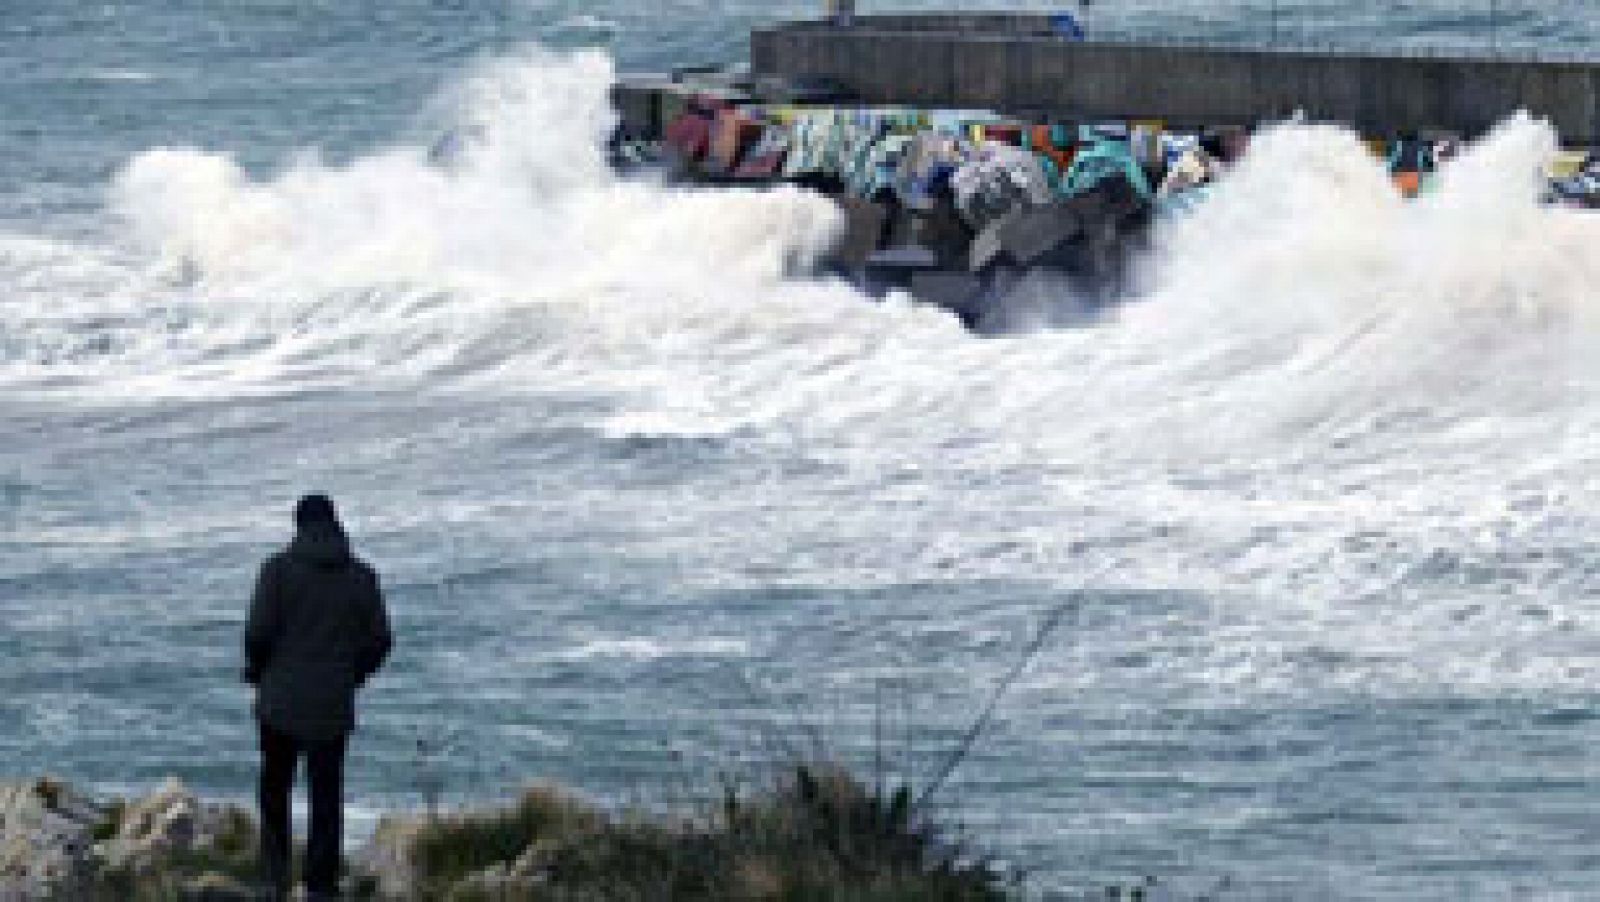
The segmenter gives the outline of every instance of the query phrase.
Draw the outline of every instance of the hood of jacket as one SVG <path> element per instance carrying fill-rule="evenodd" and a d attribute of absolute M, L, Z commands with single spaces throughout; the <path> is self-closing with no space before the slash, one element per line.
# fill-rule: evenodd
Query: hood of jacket
<path fill-rule="evenodd" d="M 348 566 L 352 560 L 349 541 L 343 529 L 334 524 L 302 527 L 288 546 L 288 553 L 290 557 L 316 569 L 335 570 Z"/>

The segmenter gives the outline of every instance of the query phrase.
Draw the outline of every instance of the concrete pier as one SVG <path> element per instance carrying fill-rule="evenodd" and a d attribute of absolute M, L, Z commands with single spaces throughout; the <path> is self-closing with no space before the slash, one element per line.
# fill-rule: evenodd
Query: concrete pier
<path fill-rule="evenodd" d="M 1073 41 L 1057 35 L 1045 15 L 860 16 L 850 28 L 819 22 L 788 23 L 752 32 L 752 71 L 757 76 L 828 79 L 850 90 L 865 103 L 992 109 L 1008 113 L 1106 119 L 1160 119 L 1178 126 L 1246 125 L 1303 112 L 1310 119 L 1347 123 L 1369 134 L 1392 135 L 1407 131 L 1445 131 L 1469 136 L 1479 134 L 1520 109 L 1551 120 L 1569 144 L 1600 145 L 1600 55 L 1593 59 L 1541 60 L 1439 55 L 1386 55 L 1317 50 Z"/>

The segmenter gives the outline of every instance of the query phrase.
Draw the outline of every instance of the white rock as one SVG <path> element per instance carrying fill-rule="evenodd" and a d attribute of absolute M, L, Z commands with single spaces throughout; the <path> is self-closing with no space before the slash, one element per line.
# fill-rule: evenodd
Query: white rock
<path fill-rule="evenodd" d="M 0 784 L 0 902 L 41 899 L 85 877 L 91 870 L 90 855 L 94 830 L 106 815 L 105 810 L 60 781 L 41 779 L 23 783 Z"/>
<path fill-rule="evenodd" d="M 415 892 L 419 881 L 413 853 L 417 838 L 427 824 L 423 819 L 391 816 L 381 819 L 370 841 L 357 856 L 363 871 L 377 880 L 379 893 L 385 898 L 407 898 Z"/>
<path fill-rule="evenodd" d="M 511 868 L 501 863 L 469 876 L 452 888 L 449 899 L 475 899 L 515 900 L 527 898 L 546 884 L 545 879 L 515 874 Z"/>
<path fill-rule="evenodd" d="M 212 845 L 228 826 L 227 808 L 203 804 L 179 779 L 170 778 L 153 793 L 129 803 L 123 813 L 116 835 L 94 848 L 96 859 L 106 868 L 142 872 L 158 863 L 163 856 L 175 851 L 187 851 Z"/>

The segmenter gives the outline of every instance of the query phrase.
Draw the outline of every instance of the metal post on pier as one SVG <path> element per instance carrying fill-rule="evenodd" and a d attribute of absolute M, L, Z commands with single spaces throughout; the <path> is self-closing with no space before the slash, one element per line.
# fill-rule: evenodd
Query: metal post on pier
<path fill-rule="evenodd" d="M 840 27 L 848 27 L 854 24 L 856 7 L 855 0 L 826 0 L 827 20 L 833 25 Z"/>
<path fill-rule="evenodd" d="M 1498 8 L 1498 0 L 1490 0 L 1489 7 L 1489 24 L 1491 56 L 1499 56 L 1499 40 L 1498 25 L 1499 21 Z"/>

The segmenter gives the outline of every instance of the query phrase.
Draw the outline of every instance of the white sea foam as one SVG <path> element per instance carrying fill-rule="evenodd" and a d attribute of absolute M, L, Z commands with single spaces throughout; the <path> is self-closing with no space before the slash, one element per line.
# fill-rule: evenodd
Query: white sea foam
<path fill-rule="evenodd" d="M 661 641 L 640 637 L 594 640 L 557 654 L 557 660 L 578 661 L 594 658 L 614 658 L 635 661 L 653 661 L 669 657 L 722 657 L 747 655 L 749 648 L 748 643 L 740 639 L 722 638 L 708 638 L 678 641 Z"/>
<path fill-rule="evenodd" d="M 128 69 L 98 69 L 86 73 L 85 77 L 91 80 L 109 82 L 149 82 L 155 80 L 156 76 L 150 72 Z"/>
<path fill-rule="evenodd" d="M 568 17 L 551 26 L 552 30 L 570 29 L 579 30 L 614 31 L 621 27 L 620 23 L 611 19 L 591 14 L 581 14 Z"/>
<path fill-rule="evenodd" d="M 198 276 L 207 299 L 257 313 L 266 339 L 362 348 L 375 364 L 490 374 L 509 382 L 548 372 L 681 398 L 689 431 L 773 423 L 833 432 L 915 420 L 935 433 L 999 422 L 1035 441 L 1085 438 L 1060 412 L 1102 431 L 1131 393 L 1188 396 L 1186 404 L 1140 404 L 1132 423 L 1148 443 L 1148 418 L 1166 419 L 1189 447 L 1194 427 L 1216 441 L 1219 415 L 1245 430 L 1307 428 L 1413 402 L 1500 401 L 1520 391 L 1522 404 L 1551 400 L 1550 368 L 1570 373 L 1591 351 L 1596 220 L 1537 206 L 1534 172 L 1554 148 L 1547 127 L 1515 120 L 1444 172 L 1439 191 L 1421 203 L 1402 203 L 1353 134 L 1325 126 L 1285 126 L 1269 134 L 1214 202 L 1167 233 L 1144 296 L 1107 328 L 998 343 L 974 342 L 933 311 L 865 305 L 842 286 L 785 281 L 823 246 L 836 222 L 825 202 L 799 191 L 697 193 L 613 178 L 599 150 L 612 119 L 604 101 L 611 70 L 602 55 L 530 55 L 485 66 L 454 93 L 461 150 L 450 166 L 435 165 L 421 148 L 396 147 L 339 168 L 304 159 L 273 178 L 252 179 L 227 157 L 195 150 L 155 150 L 135 158 L 116 182 L 115 203 L 142 242 Z M 625 407 L 621 417 L 674 429 L 657 403 Z M 874 389 L 841 398 L 842 384 Z"/>
<path fill-rule="evenodd" d="M 611 435 L 750 435 L 800 444 L 854 467 L 893 469 L 909 462 L 968 475 L 1037 466 L 1025 503 L 1058 516 L 1028 530 L 994 525 L 996 556 L 964 560 L 960 574 L 1012 577 L 1079 567 L 1085 543 L 1125 560 L 1115 579 L 1132 587 L 1189 590 L 1212 601 L 1177 618 L 1183 633 L 1207 636 L 1206 647 L 1169 660 L 1168 680 L 1200 691 L 1332 687 L 1586 687 L 1596 678 L 1597 578 L 1581 561 L 1600 508 L 1597 324 L 1600 218 L 1540 207 L 1536 173 L 1555 146 L 1547 125 L 1517 117 L 1446 168 L 1433 195 L 1406 204 L 1357 137 L 1339 128 L 1288 123 L 1261 136 L 1247 160 L 1196 214 L 1162 230 L 1134 301 L 1096 327 L 984 342 L 965 334 L 948 315 L 899 300 L 874 306 L 837 283 L 794 280 L 839 227 L 831 205 L 803 191 L 703 192 L 614 178 L 601 156 L 610 68 L 603 56 L 529 53 L 483 66 L 451 94 L 459 152 L 445 164 L 420 147 L 396 147 L 338 167 L 307 157 L 263 178 L 219 154 L 193 149 L 156 149 L 134 158 L 114 183 L 111 205 L 147 264 L 106 251 L 124 282 L 74 291 L 79 262 L 0 244 L 4 279 L 31 279 L 0 364 L 8 382 L 25 387 L 69 364 L 101 395 L 283 391 L 316 381 L 469 387 L 482 392 L 567 391 L 610 399 L 591 425 Z M 939 580 L 962 553 L 933 537 L 885 578 Z M 116 311 L 119 342 L 79 348 L 67 338 Z M 1083 666 L 1050 677 L 1069 684 L 1118 679 L 1116 668 Z M 1160 637 L 1127 635 L 1107 646 L 1120 652 L 1160 644 Z M 926 484 L 916 503 L 961 509 Z M 974 517 L 960 544 L 986 538 Z"/>

